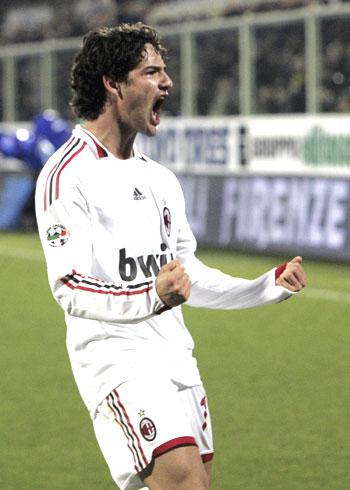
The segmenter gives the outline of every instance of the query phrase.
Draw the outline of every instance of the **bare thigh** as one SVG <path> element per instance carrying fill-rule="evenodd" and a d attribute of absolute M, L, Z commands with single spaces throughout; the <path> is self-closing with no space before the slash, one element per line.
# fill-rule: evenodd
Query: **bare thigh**
<path fill-rule="evenodd" d="M 211 473 L 211 466 L 207 463 L 203 464 L 200 454 L 196 446 L 184 446 L 172 450 L 158 457 L 139 475 L 150 490 L 209 490 L 210 486 L 209 477 Z"/>
<path fill-rule="evenodd" d="M 205 463 L 204 462 L 204 467 L 207 474 L 209 484 L 209 488 L 212 480 L 212 479 L 212 460 Z"/>

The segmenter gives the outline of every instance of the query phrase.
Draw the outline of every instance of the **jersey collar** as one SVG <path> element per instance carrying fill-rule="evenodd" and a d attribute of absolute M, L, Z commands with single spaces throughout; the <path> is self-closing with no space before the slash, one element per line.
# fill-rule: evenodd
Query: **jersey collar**
<path fill-rule="evenodd" d="M 108 156 L 108 152 L 106 148 L 102 145 L 92 133 L 81 126 L 77 125 L 75 129 L 79 133 L 79 137 L 85 141 L 98 159 L 103 158 Z"/>
<path fill-rule="evenodd" d="M 109 156 L 109 153 L 105 146 L 89 131 L 80 125 L 76 125 L 75 130 L 76 133 L 79 133 L 79 137 L 84 140 L 93 152 L 97 159 L 103 158 Z M 147 161 L 143 154 L 138 150 L 138 149 L 135 143 L 133 147 L 134 157 L 132 158 L 137 158 L 143 161 Z"/>

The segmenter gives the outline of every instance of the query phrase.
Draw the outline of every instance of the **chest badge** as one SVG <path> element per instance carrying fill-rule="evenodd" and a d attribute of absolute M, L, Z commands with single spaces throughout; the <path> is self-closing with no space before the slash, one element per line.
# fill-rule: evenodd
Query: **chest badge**
<path fill-rule="evenodd" d="M 166 207 L 164 207 L 163 212 L 163 220 L 166 232 L 168 237 L 170 236 L 171 232 L 171 215 L 170 210 Z"/>

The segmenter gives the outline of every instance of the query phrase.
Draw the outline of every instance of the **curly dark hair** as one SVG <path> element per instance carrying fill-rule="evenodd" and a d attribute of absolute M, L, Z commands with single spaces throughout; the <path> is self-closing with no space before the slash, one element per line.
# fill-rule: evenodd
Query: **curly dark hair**
<path fill-rule="evenodd" d="M 71 73 L 71 84 L 73 95 L 70 104 L 75 114 L 79 117 L 86 120 L 94 120 L 103 112 L 107 99 L 107 93 L 103 84 L 102 76 L 106 76 L 112 82 L 121 82 L 127 80 L 129 72 L 134 69 L 143 58 L 145 50 L 145 44 L 150 43 L 164 60 L 166 56 L 166 49 L 161 45 L 158 33 L 152 28 L 140 22 L 134 24 L 121 24 L 114 27 L 100 27 L 89 32 L 83 39 L 83 46 L 75 57 Z"/>

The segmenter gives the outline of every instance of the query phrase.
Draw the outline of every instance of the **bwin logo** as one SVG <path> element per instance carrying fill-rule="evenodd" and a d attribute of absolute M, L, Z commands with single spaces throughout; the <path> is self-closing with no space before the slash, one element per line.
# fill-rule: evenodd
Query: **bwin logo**
<path fill-rule="evenodd" d="M 169 253 L 155 254 L 157 255 L 150 254 L 146 256 L 140 256 L 135 258 L 126 256 L 126 249 L 124 248 L 119 250 L 119 273 L 122 280 L 127 281 L 133 281 L 137 276 L 139 268 L 147 279 L 152 276 L 157 276 L 161 267 L 173 259 L 173 254 Z M 162 252 L 166 251 L 167 247 L 163 242 L 160 246 Z"/>

